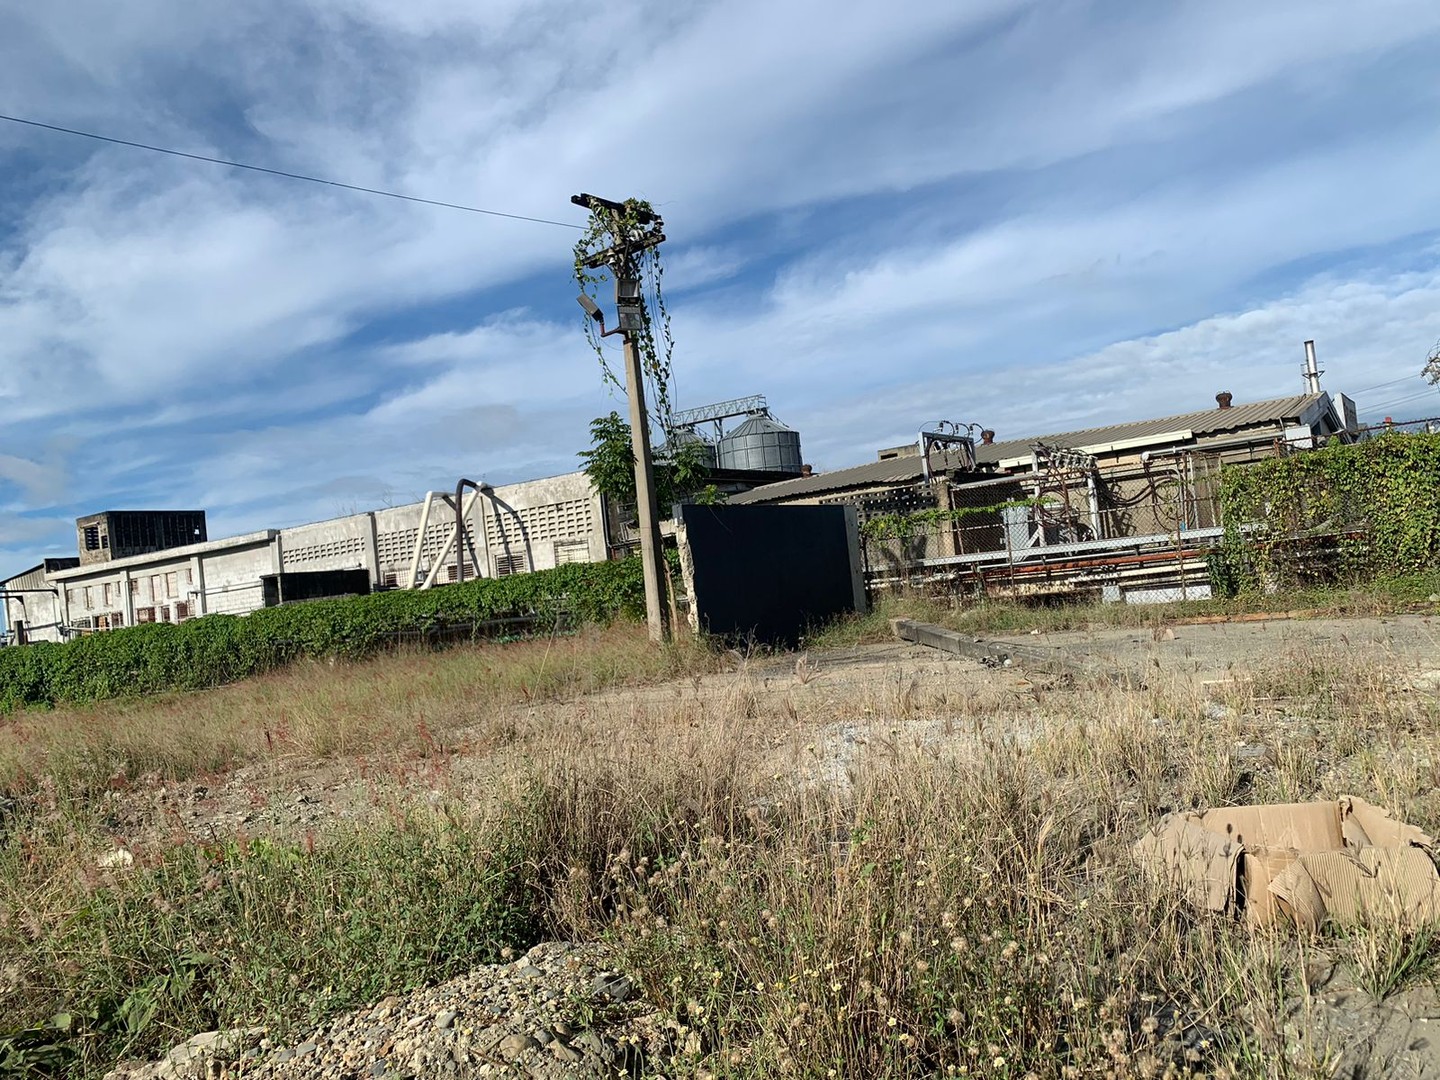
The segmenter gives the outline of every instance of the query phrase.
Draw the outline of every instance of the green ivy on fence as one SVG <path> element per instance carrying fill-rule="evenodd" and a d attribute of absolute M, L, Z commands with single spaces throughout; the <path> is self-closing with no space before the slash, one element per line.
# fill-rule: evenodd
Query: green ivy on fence
<path fill-rule="evenodd" d="M 507 617 L 566 613 L 574 623 L 605 623 L 619 616 L 637 618 L 643 613 L 643 584 L 638 559 L 614 562 L 562 565 L 555 569 L 417 591 L 388 591 L 360 597 L 316 601 L 262 609 L 245 616 L 211 615 L 177 624 L 145 624 L 89 635 L 64 644 L 46 643 L 0 649 L 0 712 L 22 706 L 92 701 L 122 696 L 211 687 L 266 671 L 300 658 L 334 656 L 357 660 L 394 643 L 397 635 L 429 632 L 441 627 Z"/>
<path fill-rule="evenodd" d="M 1265 585 L 1291 584 L 1303 568 L 1315 566 L 1316 553 L 1329 553 L 1331 571 L 1356 582 L 1398 576 L 1440 565 L 1440 434 L 1389 433 L 1355 444 L 1338 444 L 1254 464 L 1227 466 L 1222 473 L 1219 500 L 1226 533 L 1224 544 L 1211 560 L 1212 577 L 1220 591 L 1232 593 Z"/>

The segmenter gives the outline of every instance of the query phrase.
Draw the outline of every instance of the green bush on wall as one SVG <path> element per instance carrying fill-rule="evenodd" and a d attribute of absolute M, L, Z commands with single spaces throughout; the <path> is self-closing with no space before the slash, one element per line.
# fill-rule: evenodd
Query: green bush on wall
<path fill-rule="evenodd" d="M 1286 584 L 1287 566 L 1282 557 L 1286 543 L 1313 537 L 1335 537 L 1339 572 L 1356 581 L 1395 577 L 1440 566 L 1440 435 L 1395 432 L 1354 444 L 1337 444 L 1254 464 L 1226 466 L 1221 477 L 1220 506 L 1226 532 L 1225 544 L 1212 564 L 1212 574 L 1232 589 L 1253 588 L 1262 583 Z"/>
<path fill-rule="evenodd" d="M 617 617 L 642 617 L 644 608 L 642 573 L 637 558 L 614 562 L 563 565 L 554 569 L 421 591 L 388 591 L 360 597 L 315 601 L 258 610 L 246 616 L 211 615 L 177 624 L 146 624 L 90 635 L 62 644 L 44 643 L 0 650 L 0 711 L 21 706 L 93 701 L 119 696 L 215 686 L 280 666 L 301 657 L 364 658 L 390 643 L 396 633 L 429 631 L 443 625 L 515 616 L 566 612 L 575 623 L 605 623 Z"/>

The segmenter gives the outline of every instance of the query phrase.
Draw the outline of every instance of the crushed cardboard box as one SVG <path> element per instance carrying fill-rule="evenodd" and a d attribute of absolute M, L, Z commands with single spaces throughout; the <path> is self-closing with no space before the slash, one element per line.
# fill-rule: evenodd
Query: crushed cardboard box
<path fill-rule="evenodd" d="M 1206 910 L 1237 912 L 1254 925 L 1270 925 L 1284 918 L 1312 931 L 1325 922 L 1416 925 L 1440 919 L 1440 878 L 1431 855 L 1432 837 L 1357 797 L 1342 797 L 1337 801 L 1221 808 L 1204 813 L 1171 813 L 1134 846 L 1141 864 L 1179 888 L 1187 900 Z"/>

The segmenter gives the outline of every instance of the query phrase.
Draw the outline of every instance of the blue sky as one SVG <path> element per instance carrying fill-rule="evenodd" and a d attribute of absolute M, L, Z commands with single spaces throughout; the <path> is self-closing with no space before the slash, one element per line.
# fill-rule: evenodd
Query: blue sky
<path fill-rule="evenodd" d="M 1418 372 L 1440 329 L 1440 5 L 1425 1 L 1153 4 L 944 0 L 839 7 L 813 0 L 564 4 L 542 0 L 260 0 L 244 5 L 0 1 L 0 112 L 415 195 L 579 223 L 573 192 L 648 197 L 665 216 L 680 406 L 764 392 L 820 470 L 858 463 L 936 418 L 981 422 L 1006 438 L 1205 407 L 1225 388 L 1242 401 L 1299 392 L 1303 339 L 1316 338 L 1327 388 L 1352 392 L 1372 414 L 1440 415 Z M 503 482 L 574 469 L 591 418 L 616 406 L 585 343 L 569 271 L 573 231 L 383 200 L 0 123 L 0 575 L 73 550 L 73 517 L 108 507 L 202 507 L 215 536 L 412 500 L 463 475 Z"/>

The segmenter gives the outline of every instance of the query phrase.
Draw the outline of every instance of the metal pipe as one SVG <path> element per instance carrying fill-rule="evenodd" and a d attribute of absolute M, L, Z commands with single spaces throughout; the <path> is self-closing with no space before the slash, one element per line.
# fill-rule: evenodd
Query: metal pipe
<path fill-rule="evenodd" d="M 456 526 L 447 537 L 435 558 L 430 570 L 419 588 L 423 590 L 428 589 L 434 585 L 452 547 L 458 545 L 457 583 L 463 581 L 464 537 L 466 531 L 464 523 L 478 496 L 478 488 L 470 496 L 468 501 L 455 500 L 456 514 Z M 462 484 L 470 482 L 462 480 Z"/>
<path fill-rule="evenodd" d="M 422 555 L 426 531 L 435 494 L 433 491 L 427 491 L 415 543 L 413 555 L 408 574 L 403 587 L 407 589 L 414 589 Z"/>
<path fill-rule="evenodd" d="M 455 487 L 456 524 L 455 538 L 459 548 L 457 556 L 457 583 L 463 583 L 465 579 L 464 570 L 465 540 L 467 533 L 465 526 L 465 519 L 468 514 L 468 508 L 462 509 L 462 492 L 467 486 L 475 492 L 471 499 L 471 507 L 478 495 L 494 490 L 488 483 L 478 483 L 462 477 Z M 477 576 L 479 576 L 478 561 L 477 557 Z M 471 555 L 476 556 L 472 546 Z"/>

